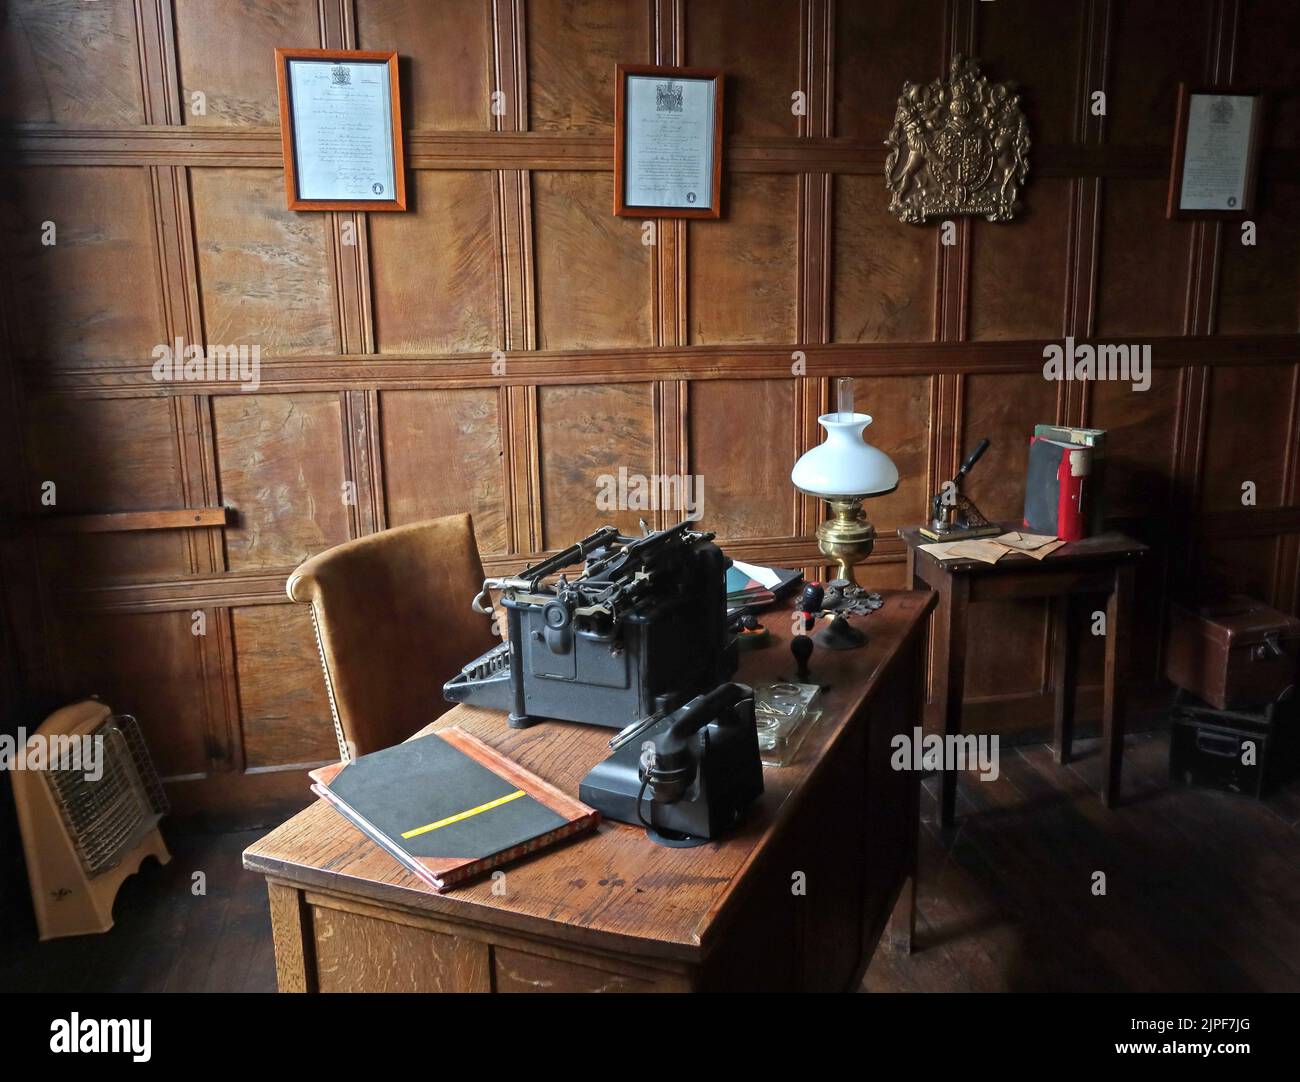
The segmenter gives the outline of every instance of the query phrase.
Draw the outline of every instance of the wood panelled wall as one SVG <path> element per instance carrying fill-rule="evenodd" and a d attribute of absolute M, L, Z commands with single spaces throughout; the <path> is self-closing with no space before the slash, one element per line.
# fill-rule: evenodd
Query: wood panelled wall
<path fill-rule="evenodd" d="M 706 523 L 736 556 L 810 564 L 818 508 L 789 489 L 789 465 L 814 440 L 832 376 L 854 374 L 874 438 L 901 466 L 901 488 L 869 508 L 883 535 L 865 577 L 881 587 L 902 584 L 902 551 L 892 528 L 923 518 L 927 495 L 981 435 L 994 441 L 969 490 L 989 515 L 1018 515 L 1027 435 L 1039 420 L 1099 425 L 1111 430 L 1110 508 L 1157 549 L 1144 577 L 1138 680 L 1156 687 L 1162 605 L 1172 589 L 1213 575 L 1294 611 L 1300 580 L 1296 383 L 1300 347 L 1300 8 L 1283 0 L 9 0 L 0 71 L 6 191 L 5 347 L 14 362 L 0 398 L 7 512 L 41 515 L 40 484 L 55 481 L 58 514 L 226 505 L 228 527 L 8 540 L 4 587 L 9 700 L 96 690 L 139 715 L 179 808 L 256 821 L 305 796 L 301 765 L 331 758 L 334 742 L 307 613 L 283 597 L 285 576 L 302 558 L 352 536 L 442 513 L 472 510 L 487 566 L 504 570 L 598 525 L 595 476 L 616 470 L 703 475 Z M 937 77 L 954 51 L 979 56 L 991 78 L 1020 82 L 1034 142 L 1023 215 L 1010 225 L 963 220 L 946 248 L 937 228 L 900 225 L 886 211 L 882 145 L 902 82 Z M 399 51 L 413 210 L 407 214 L 291 213 L 284 209 L 272 48 L 317 45 Z M 641 223 L 611 216 L 613 67 L 617 60 L 719 66 L 728 73 L 723 220 L 659 223 L 656 245 L 643 245 Z M 1270 91 L 1256 246 L 1242 246 L 1235 226 L 1165 221 L 1163 210 L 1177 80 L 1235 80 Z M 1042 606 L 990 607 L 978 617 L 967 693 L 1004 732 L 1042 721 L 1050 654 Z M 1066 335 L 1153 344 L 1153 387 L 1045 382 L 1041 347 Z M 175 340 L 261 346 L 261 388 L 153 380 L 151 349 Z M 1088 111 L 1092 90 L 1107 92 L 1106 116 Z M 806 353 L 807 375 L 791 378 L 794 350 Z M 1257 507 L 1240 502 L 1245 480 L 1257 484 Z M 57 223 L 57 245 L 40 243 L 45 221 Z M 806 93 L 806 116 L 791 113 L 794 91 Z"/>

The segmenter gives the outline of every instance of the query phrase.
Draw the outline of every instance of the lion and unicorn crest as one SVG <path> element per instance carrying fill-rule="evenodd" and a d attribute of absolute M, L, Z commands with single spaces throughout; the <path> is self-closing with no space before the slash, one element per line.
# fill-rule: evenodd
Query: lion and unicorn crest
<path fill-rule="evenodd" d="M 885 143 L 890 148 L 885 163 L 886 186 L 893 195 L 888 208 L 904 222 L 918 224 L 930 218 L 954 215 L 981 215 L 991 221 L 1008 221 L 1020 210 L 1019 189 L 1027 176 L 1029 143 L 1028 128 L 1012 83 L 992 83 L 980 73 L 977 61 L 954 56 L 949 79 L 922 84 L 905 82 L 898 102 L 894 124 Z"/>

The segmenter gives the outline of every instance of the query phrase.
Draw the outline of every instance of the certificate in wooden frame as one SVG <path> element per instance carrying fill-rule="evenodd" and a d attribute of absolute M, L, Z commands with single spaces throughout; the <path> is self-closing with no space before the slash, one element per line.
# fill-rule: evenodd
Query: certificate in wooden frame
<path fill-rule="evenodd" d="M 298 49 L 276 48 L 275 54 L 286 193 L 289 209 L 302 211 L 321 210 L 406 211 L 406 188 L 397 53 L 352 50 Z M 387 112 L 392 171 L 370 183 L 371 193 L 350 192 L 346 197 L 303 195 L 304 178 L 298 154 L 299 110 L 304 103 L 294 101 L 291 68 L 294 64 L 328 65 L 332 78 L 339 87 L 349 85 L 353 66 L 382 67 L 386 74 L 388 93 L 378 105 Z M 382 123 L 383 117 L 376 116 L 375 121 Z"/>
<path fill-rule="evenodd" d="M 716 219 L 721 216 L 721 184 L 724 74 L 719 70 L 684 67 L 617 64 L 616 69 L 615 129 L 615 170 L 614 215 L 637 217 Z M 637 193 L 636 177 L 629 183 L 628 171 L 630 160 L 634 163 L 638 155 L 628 149 L 629 122 L 628 81 L 630 77 L 663 78 L 668 89 L 669 100 L 659 103 L 674 111 L 683 109 L 683 95 L 673 96 L 671 83 L 712 83 L 711 132 L 705 142 L 711 159 L 708 165 L 709 205 L 695 206 L 686 201 L 659 204 L 645 201 L 629 202 L 629 196 Z M 692 190 L 685 194 L 688 199 L 696 198 L 696 193 Z"/>
<path fill-rule="evenodd" d="M 1261 120 L 1264 103 L 1263 96 L 1259 90 L 1230 85 L 1194 86 L 1180 82 L 1179 87 L 1169 189 L 1165 216 L 1169 219 L 1200 219 L 1241 220 L 1253 214 L 1259 163 Z M 1244 148 L 1245 161 L 1240 206 L 1217 209 L 1182 205 L 1187 149 L 1193 101 L 1195 97 L 1216 98 L 1246 98 L 1252 101 L 1249 129 Z"/>

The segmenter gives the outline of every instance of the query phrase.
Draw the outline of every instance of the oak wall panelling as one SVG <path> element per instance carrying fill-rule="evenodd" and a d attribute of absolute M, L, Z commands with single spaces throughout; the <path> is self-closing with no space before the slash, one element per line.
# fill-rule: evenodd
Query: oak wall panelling
<path fill-rule="evenodd" d="M 271 48 L 320 48 L 320 15 L 315 4 L 278 0 L 251 4 L 243 0 L 205 0 L 201 3 L 180 2 L 172 4 L 176 55 L 187 126 L 275 127 L 278 120 L 278 101 L 274 65 L 267 63 L 264 51 L 249 46 L 254 42 L 274 42 Z M 194 107 L 194 94 L 202 94 L 201 111 Z"/>
<path fill-rule="evenodd" d="M 797 265 L 799 192 L 795 178 L 785 175 L 748 175 L 723 179 L 724 217 L 718 221 L 695 220 L 687 223 L 687 310 L 689 341 L 694 345 L 790 342 L 797 341 L 798 283 Z"/>
<path fill-rule="evenodd" d="M 157 212 L 146 168 L 62 166 L 10 172 L 11 202 L 6 209 L 6 231 L 14 256 L 10 273 L 16 295 L 13 299 L 12 347 L 19 361 L 30 366 L 103 366 L 148 357 L 154 345 L 165 339 L 167 329 L 161 293 L 160 248 L 153 223 Z"/>
<path fill-rule="evenodd" d="M 1066 293 L 1069 270 L 1069 223 L 1071 182 L 1052 178 L 1038 181 L 1031 206 L 1026 196 L 1026 208 L 1011 229 L 995 223 L 973 221 L 969 232 L 971 253 L 969 334 L 972 339 L 1015 339 L 1060 340 L 1065 332 Z"/>
<path fill-rule="evenodd" d="M 540 466 L 540 501 L 542 509 L 542 547 L 552 550 L 560 549 L 611 520 L 622 532 L 638 532 L 638 521 L 644 512 L 627 509 L 610 514 L 598 508 L 597 497 L 605 478 L 618 478 L 621 467 L 631 474 L 649 476 L 655 472 L 655 434 L 652 383 L 632 383 L 607 386 L 555 386 L 539 388 L 536 407 Z"/>
<path fill-rule="evenodd" d="M 537 290 L 536 294 L 537 346 L 541 350 L 650 346 L 654 345 L 653 276 L 653 246 L 644 243 L 642 221 L 612 216 L 613 182 L 611 174 L 538 172 L 533 174 L 532 205 Z"/>
<path fill-rule="evenodd" d="M 356 3 L 356 49 L 398 52 L 403 116 L 413 130 L 487 131 L 492 129 L 491 93 L 494 88 L 491 72 L 493 41 L 491 0 L 442 0 L 435 7 L 426 0 L 387 0 Z"/>
<path fill-rule="evenodd" d="M 862 580 L 879 587 L 903 586 L 903 548 L 890 531 L 924 516 L 929 495 L 981 435 L 995 441 L 968 492 L 991 515 L 1019 515 L 1027 435 L 1039 420 L 1101 425 L 1111 431 L 1108 497 L 1119 522 L 1155 546 L 1141 585 L 1135 692 L 1158 701 L 1162 604 L 1207 576 L 1294 610 L 1300 593 L 1300 44 L 1294 4 L 1275 0 L 529 0 L 97 0 L 11 0 L 0 17 L 6 252 L 0 301 L 16 470 L 4 510 L 40 514 L 40 481 L 57 481 L 60 513 L 228 506 L 226 528 L 141 531 L 5 545 L 0 600 L 8 609 L 6 704 L 97 690 L 140 715 L 178 810 L 225 823 L 270 822 L 309 796 L 302 770 L 333 755 L 331 727 L 306 615 L 284 599 L 284 579 L 300 559 L 354 535 L 468 509 L 489 571 L 511 570 L 610 519 L 631 530 L 643 512 L 604 513 L 596 504 L 601 475 L 691 473 L 704 479 L 704 522 L 738 558 L 816 566 L 815 527 L 824 510 L 788 487 L 789 464 L 817 439 L 833 376 L 852 374 L 874 438 L 901 466 L 900 489 L 867 505 L 881 535 Z M 398 51 L 413 209 L 402 215 L 291 213 L 284 209 L 272 48 L 319 45 Z M 1019 83 L 1034 142 L 1022 216 L 1009 225 L 959 219 L 953 244 L 888 214 L 882 147 L 902 84 L 943 75 L 952 52 L 978 56 L 990 78 Z M 715 65 L 728 73 L 723 218 L 716 222 L 658 222 L 650 245 L 642 222 L 612 216 L 612 69 L 617 61 Z M 1242 245 L 1236 226 L 1163 220 L 1175 83 L 1218 78 L 1261 85 L 1269 94 L 1255 245 Z M 1051 711 L 1051 652 L 1044 605 L 977 608 L 967 691 L 980 724 L 1007 734 L 1042 733 Z M 1153 346 L 1152 389 L 1043 381 L 1042 346 L 1067 334 Z M 151 350 L 174 339 L 260 348 L 260 386 L 154 380 Z M 1084 636 L 1083 684 L 1099 681 L 1096 644 Z M 58 244 L 41 244 L 43 222 L 57 223 Z M 1256 483 L 1256 505 L 1241 504 L 1242 482 Z M 1107 94 L 1104 117 L 1088 109 L 1096 90 Z M 644 517 L 660 527 L 676 517 L 663 508 Z"/>
<path fill-rule="evenodd" d="M 701 527 L 731 538 L 774 538 L 796 535 L 797 493 L 787 484 L 792 457 L 799 445 L 793 380 L 700 381 L 688 389 L 688 474 L 697 479 L 697 498 L 703 495 Z M 739 423 L 726 423 L 727 418 L 736 418 Z"/>
<path fill-rule="evenodd" d="M 890 537 L 901 526 L 914 524 L 928 517 L 930 496 L 943 480 L 935 475 L 931 458 L 933 440 L 932 419 L 938 378 L 931 376 L 898 376 L 894 377 L 859 377 L 855 382 L 855 404 L 860 401 L 874 419 L 863 435 L 870 443 L 887 448 L 900 473 L 899 485 L 893 493 L 872 499 L 865 505 L 880 535 Z"/>
<path fill-rule="evenodd" d="M 1108 285 L 1097 297 L 1096 328 L 1097 335 L 1174 335 L 1182 332 L 1188 312 L 1186 292 L 1170 286 L 1187 282 L 1191 267 L 1193 227 L 1187 221 L 1165 221 L 1162 201 L 1167 191 L 1167 179 L 1117 178 L 1101 185 L 1102 215 L 1099 240 L 1099 279 Z M 1132 243 L 1135 235 L 1144 239 L 1141 245 Z M 1152 274 L 1152 266 L 1163 268 Z"/>
<path fill-rule="evenodd" d="M 231 610 L 241 717 L 241 735 L 246 768 L 256 770 L 331 759 L 336 753 L 337 744 L 309 613 L 304 606 L 267 606 L 238 607 Z"/>
<path fill-rule="evenodd" d="M 262 170 L 190 170 L 200 303 L 207 344 L 258 346 L 264 355 L 335 353 L 340 348 L 338 312 L 328 270 L 328 215 L 293 212 L 285 209 L 283 184 L 278 176 Z"/>
<path fill-rule="evenodd" d="M 949 5 L 940 0 L 880 0 L 876 2 L 834 3 L 834 122 L 833 135 L 874 144 L 892 127 L 898 97 L 905 81 L 926 81 L 944 72 L 946 66 L 945 37 L 941 29 L 947 20 Z M 918 27 L 925 27 L 927 32 L 918 32 Z"/>
<path fill-rule="evenodd" d="M 985 5 L 975 14 L 974 53 L 982 60 L 982 70 L 994 80 L 1014 79 L 1030 122 L 1030 138 L 1036 146 L 1057 146 L 1077 141 L 1086 117 L 1080 76 L 1088 61 L 1088 11 L 1095 5 L 1089 0 L 1055 0 L 1049 5 L 1015 0 L 1011 3 Z"/>
<path fill-rule="evenodd" d="M 1300 183 L 1277 180 L 1261 195 L 1255 218 L 1256 233 L 1254 246 L 1241 243 L 1241 228 L 1234 223 L 1224 223 L 1216 330 L 1222 333 L 1277 333 L 1293 334 L 1300 330 L 1300 295 L 1291 279 L 1300 273 L 1300 231 L 1295 227 L 1300 211 Z M 1270 258 L 1260 259 L 1257 250 L 1266 232 Z"/>
<path fill-rule="evenodd" d="M 525 9 L 529 98 L 529 130 L 606 134 L 613 133 L 614 68 L 617 63 L 652 63 L 651 46 L 655 5 L 652 0 L 530 0 Z"/>
<path fill-rule="evenodd" d="M 382 392 L 379 399 L 381 423 L 381 455 L 386 464 L 384 493 L 387 525 L 396 526 L 466 510 L 472 514 L 480 554 L 495 555 L 509 551 L 508 513 L 504 497 L 507 470 L 504 455 L 505 396 L 494 388 L 472 388 L 460 390 L 415 390 Z"/>
<path fill-rule="evenodd" d="M 42 398 L 27 401 L 28 464 L 40 485 L 53 484 L 54 509 L 60 514 L 122 512 L 188 506 L 177 435 L 178 415 L 175 399 L 76 399 Z M 41 542 L 42 572 L 53 580 L 88 584 L 143 576 L 182 578 L 195 571 L 184 539 L 186 531 L 160 530 L 126 534 L 72 534 L 53 536 Z"/>
<path fill-rule="evenodd" d="M 349 538 L 344 485 L 346 472 L 341 435 L 344 421 L 340 394 L 323 392 L 312 394 L 274 395 L 246 394 L 220 396 L 212 398 L 217 467 L 222 503 L 235 512 L 235 525 L 226 528 L 226 551 L 229 571 L 293 567 L 308 556 Z"/>
<path fill-rule="evenodd" d="M 1249 32 L 1240 36 L 1232 70 L 1234 79 L 1261 88 L 1268 94 L 1268 110 L 1264 118 L 1265 138 L 1270 146 L 1293 149 L 1300 145 L 1300 10 L 1294 5 L 1268 3 L 1261 0 L 1242 0 L 1239 24 L 1249 27 Z"/>
<path fill-rule="evenodd" d="M 129 3 L 88 4 L 79 0 L 9 0 L 6 14 L 4 63 L 0 68 L 0 109 L 5 121 L 80 127 L 122 127 L 145 123 L 135 13 Z"/>
<path fill-rule="evenodd" d="M 1288 429 L 1294 404 L 1296 370 L 1293 365 L 1289 371 L 1261 379 L 1247 371 L 1214 370 L 1210 371 L 1207 427 L 1203 467 L 1205 480 L 1201 489 L 1201 504 L 1206 511 L 1228 511 L 1243 507 L 1243 484 L 1252 483 L 1254 506 L 1265 509 L 1284 505 L 1290 466 L 1288 451 L 1294 437 Z"/>
<path fill-rule="evenodd" d="M 935 280 L 938 263 L 938 237 L 933 231 L 904 225 L 887 212 L 889 194 L 877 176 L 836 176 L 833 187 L 833 248 L 831 312 L 831 338 L 836 342 L 932 341 L 935 337 Z"/>
<path fill-rule="evenodd" d="M 408 188 L 414 207 L 409 213 L 376 215 L 369 220 L 374 325 L 377 350 L 384 353 L 444 353 L 489 351 L 504 344 L 503 278 L 499 259 L 493 257 L 501 249 L 499 193 L 490 172 L 417 172 Z"/>
<path fill-rule="evenodd" d="M 191 615 L 186 611 L 137 614 L 108 613 L 80 614 L 63 622 L 60 638 L 70 693 L 82 696 L 95 693 L 116 710 L 136 714 L 160 775 L 167 777 L 199 776 L 227 759 L 229 748 L 219 734 L 223 721 L 214 726 L 204 698 L 203 639 L 191 634 Z"/>
<path fill-rule="evenodd" d="M 748 0 L 715 0 L 707 4 L 685 3 L 686 64 L 693 67 L 720 68 L 726 73 L 727 87 L 724 97 L 724 133 L 729 137 L 794 135 L 798 122 L 791 109 L 791 94 L 799 87 L 801 34 L 800 3 L 768 4 L 761 12 Z"/>
<path fill-rule="evenodd" d="M 1121 3 L 1108 5 L 1111 24 L 1108 67 L 1107 110 L 1102 122 L 1106 141 L 1118 146 L 1135 147 L 1159 145 L 1170 139 L 1169 118 L 1174 114 L 1178 82 L 1203 83 L 1208 79 L 1215 10 L 1214 0 L 1190 0 L 1185 4 Z"/>

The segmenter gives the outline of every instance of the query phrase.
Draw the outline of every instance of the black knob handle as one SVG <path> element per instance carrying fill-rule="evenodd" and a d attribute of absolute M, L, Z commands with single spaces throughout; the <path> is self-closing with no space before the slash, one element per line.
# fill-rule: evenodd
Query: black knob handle
<path fill-rule="evenodd" d="M 802 612 L 820 612 L 825 594 L 823 586 L 817 583 L 809 583 L 802 591 L 797 609 Z"/>
<path fill-rule="evenodd" d="M 813 642 L 807 635 L 796 635 L 791 640 L 790 649 L 798 667 L 798 675 L 800 680 L 807 680 L 809 676 L 808 662 L 813 651 Z"/>
<path fill-rule="evenodd" d="M 991 442 L 989 438 L 983 438 L 971 452 L 962 463 L 958 473 L 958 477 L 964 476 L 978 461 L 989 447 Z"/>

